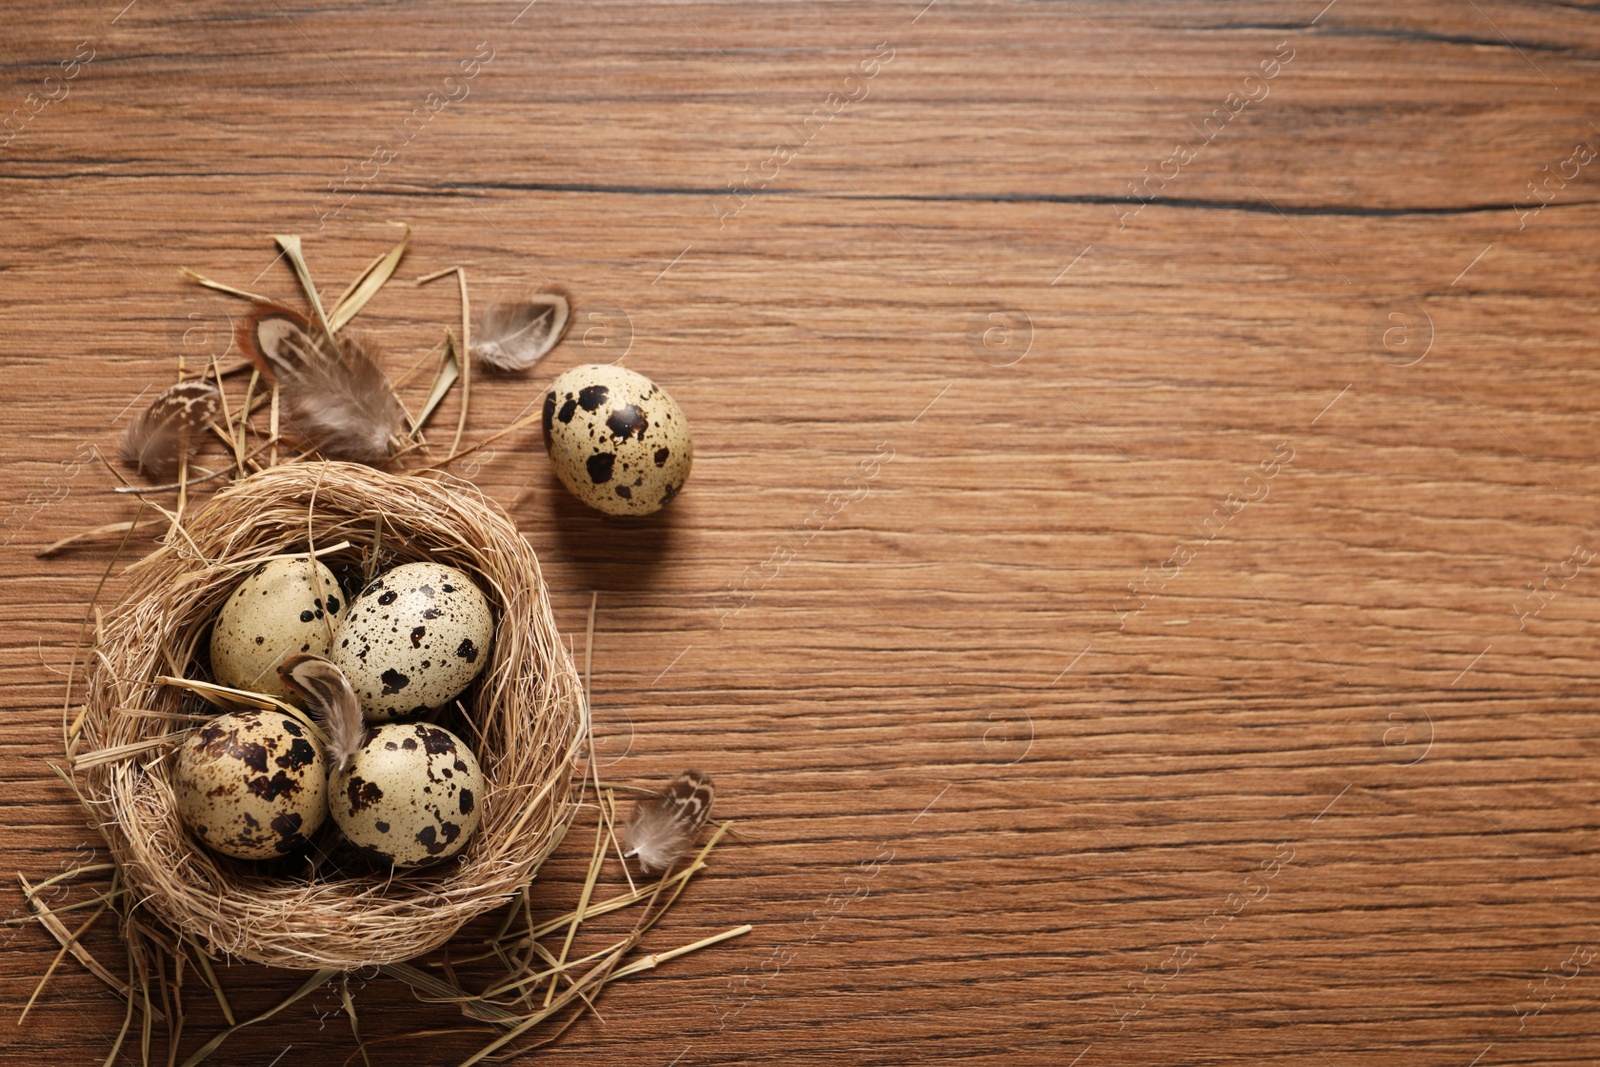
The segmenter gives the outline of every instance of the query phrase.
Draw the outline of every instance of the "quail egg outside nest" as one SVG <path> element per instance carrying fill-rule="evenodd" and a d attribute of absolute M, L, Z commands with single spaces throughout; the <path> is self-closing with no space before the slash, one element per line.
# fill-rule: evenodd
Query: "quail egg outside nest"
<path fill-rule="evenodd" d="M 673 500 L 683 487 L 692 467 L 693 451 L 689 423 L 675 401 L 651 380 L 633 371 L 612 365 L 585 365 L 568 370 L 554 380 L 544 400 L 542 423 L 545 446 L 562 484 L 586 505 L 611 515 L 646 515 L 657 511 Z"/>

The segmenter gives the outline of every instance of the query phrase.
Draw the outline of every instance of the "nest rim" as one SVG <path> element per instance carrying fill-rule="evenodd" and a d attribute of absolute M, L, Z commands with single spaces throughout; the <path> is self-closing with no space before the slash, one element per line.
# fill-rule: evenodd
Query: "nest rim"
<path fill-rule="evenodd" d="M 589 748 L 586 705 L 582 683 L 559 633 L 536 556 L 509 518 L 470 484 L 411 474 L 392 474 L 356 464 L 318 461 L 274 466 L 230 484 L 125 573 L 127 591 L 99 628 L 81 711 L 79 733 L 69 750 L 82 793 L 135 899 L 170 928 L 194 936 L 212 953 L 290 969 L 356 969 L 415 958 L 447 942 L 469 920 L 511 901 L 557 845 L 577 810 L 573 775 Z M 419 868 L 318 873 L 314 856 L 286 877 L 279 861 L 236 861 L 209 851 L 184 828 L 174 805 L 170 774 L 171 752 L 192 727 L 178 718 L 194 698 L 161 676 L 192 676 L 215 613 L 250 568 L 273 556 L 314 554 L 321 563 L 357 565 L 365 552 L 387 567 L 425 559 L 462 568 L 478 582 L 497 618 L 489 664 L 467 692 L 468 736 L 488 783 L 482 822 L 465 850 L 443 863 Z M 129 756 L 98 761 L 89 757 L 125 749 Z"/>

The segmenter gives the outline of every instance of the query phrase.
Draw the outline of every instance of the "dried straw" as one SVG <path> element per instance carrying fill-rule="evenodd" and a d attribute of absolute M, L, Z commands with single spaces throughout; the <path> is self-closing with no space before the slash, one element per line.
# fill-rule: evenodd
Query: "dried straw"
<path fill-rule="evenodd" d="M 387 474 L 354 464 L 316 462 L 276 466 L 237 482 L 184 522 L 164 546 L 129 568 L 127 594 L 104 624 L 88 685 L 77 754 L 85 801 L 102 817 L 102 828 L 133 897 L 176 929 L 206 942 L 211 951 L 275 966 L 348 970 L 409 960 L 444 944 L 470 919 L 511 901 L 559 841 L 576 810 L 573 781 L 586 741 L 582 685 L 559 636 L 535 555 L 510 521 L 478 495 L 423 476 Z M 478 758 L 489 784 L 480 830 L 460 858 L 419 871 L 285 874 L 208 853 L 185 832 L 176 814 L 163 740 L 179 741 L 195 697 L 159 678 L 193 674 L 192 658 L 211 620 L 246 570 L 272 555 L 347 542 L 317 557 L 330 564 L 367 562 L 381 529 L 385 565 L 427 559 L 461 568 L 479 581 L 499 620 L 491 662 L 469 696 Z"/>

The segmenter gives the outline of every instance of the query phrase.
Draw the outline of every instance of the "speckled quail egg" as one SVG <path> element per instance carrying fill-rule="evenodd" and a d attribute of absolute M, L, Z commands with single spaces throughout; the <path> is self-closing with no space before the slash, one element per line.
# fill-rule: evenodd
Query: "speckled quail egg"
<path fill-rule="evenodd" d="M 487 665 L 494 634 L 494 622 L 486 597 L 463 571 L 436 562 L 414 562 L 394 568 L 378 576 L 351 602 L 328 658 L 342 671 L 356 693 L 368 721 L 389 720 L 439 707 L 460 694 Z"/>
<path fill-rule="evenodd" d="M 660 510 L 678 494 L 689 476 L 693 455 L 690 425 L 674 400 L 648 377 L 615 365 L 587 365 L 571 369 L 555 378 L 544 400 L 542 420 L 544 442 L 559 479 L 579 500 L 591 507 L 612 515 L 646 515 Z"/>
<path fill-rule="evenodd" d="M 307 728 L 293 717 L 274 711 L 247 711 L 222 715 L 193 730 L 178 750 L 172 779 L 176 805 L 181 821 L 212 850 L 233 857 L 252 860 L 278 857 L 302 847 L 328 815 L 325 760 Z"/>
<path fill-rule="evenodd" d="M 250 572 L 225 602 L 213 626 L 209 651 L 213 673 L 219 684 L 293 700 L 293 694 L 280 679 L 275 669 L 283 660 L 296 653 L 328 654 L 332 632 L 338 628 L 342 606 L 340 588 L 329 568 L 306 557 L 265 561 Z"/>
<path fill-rule="evenodd" d="M 335 772 L 328 782 L 330 810 L 347 839 L 370 856 L 396 866 L 410 866 L 451 857 L 464 847 L 481 820 L 485 786 L 483 775 L 470 748 L 451 731 L 425 723 L 390 723 L 376 728 L 344 769 Z"/>

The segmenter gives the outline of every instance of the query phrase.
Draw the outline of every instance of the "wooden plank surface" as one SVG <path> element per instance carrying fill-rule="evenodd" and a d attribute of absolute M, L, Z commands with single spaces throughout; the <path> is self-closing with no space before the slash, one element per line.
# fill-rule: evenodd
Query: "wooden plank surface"
<path fill-rule="evenodd" d="M 656 523 L 605 523 L 563 495 L 533 434 L 514 437 L 462 472 L 512 512 L 540 556 L 564 631 L 580 639 L 591 590 L 599 591 L 593 691 L 607 776 L 647 785 L 699 764 L 744 833 L 672 915 L 671 944 L 751 921 L 755 933 L 617 987 L 541 1063 L 1242 1063 L 1459 1065 L 1593 1063 L 1600 1043 L 1597 744 L 1596 269 L 1600 254 L 1600 25 L 1590 4 L 1489 2 L 715 4 L 561 3 L 177 5 L 119 0 L 32 8 L 3 33 L 0 266 L 5 538 L 0 872 L 45 878 L 105 849 L 47 763 L 59 755 L 63 673 L 112 545 L 36 560 L 42 544 L 132 512 L 91 450 L 109 453 L 135 395 L 226 345 L 229 301 L 184 283 L 179 266 L 291 295 L 267 234 L 303 233 L 314 270 L 336 292 L 408 220 L 417 230 L 402 278 L 464 263 L 478 297 L 558 283 L 576 300 L 574 333 L 530 377 L 479 385 L 471 419 L 480 432 L 508 423 L 565 367 L 619 358 L 670 388 L 695 425 L 698 457 L 690 487 Z M 24 1027 L 3 1027 L 0 1063 L 100 1062 L 123 1017 L 119 1002 L 69 961 Z M 334 991 L 326 989 L 227 1045 L 219 1063 L 341 1063 L 355 1048 Z M 362 316 L 398 367 L 424 350 L 456 312 L 449 287 L 394 284 Z M 14 1018 L 54 951 L 40 930 L 0 932 L 0 1014 Z M 367 1036 L 460 1022 L 364 975 L 355 994 Z M 457 1063 L 483 1039 L 456 1033 L 374 1050 L 372 1063 Z M 222 975 L 243 1005 L 268 1006 L 301 979 L 237 964 Z M 571 900 L 585 860 L 568 847 L 546 870 L 550 900 Z M 183 1056 L 220 1020 L 194 1001 Z"/>

